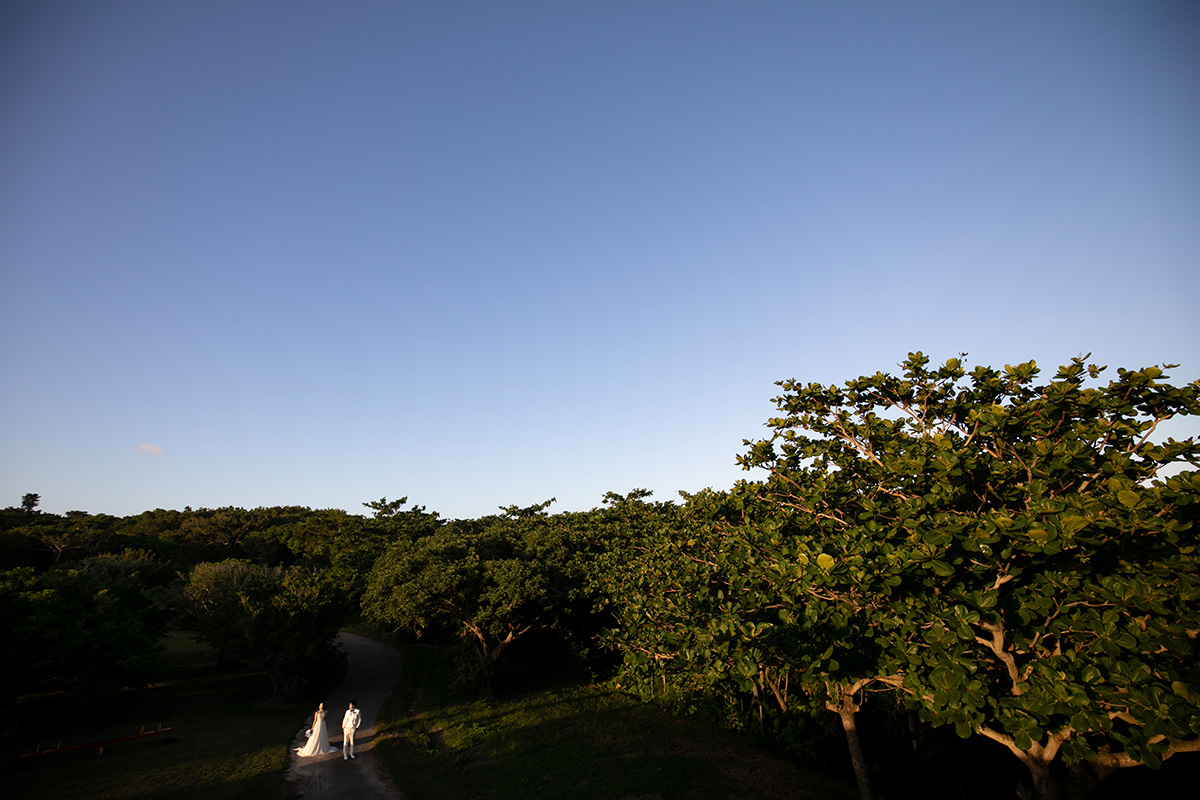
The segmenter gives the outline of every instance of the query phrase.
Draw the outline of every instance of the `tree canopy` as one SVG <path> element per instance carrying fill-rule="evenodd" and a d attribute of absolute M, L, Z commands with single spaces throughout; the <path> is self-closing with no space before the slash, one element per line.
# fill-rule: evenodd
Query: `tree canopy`
<path fill-rule="evenodd" d="M 545 524 L 545 503 L 526 509 L 510 508 L 502 515 L 444 525 L 421 537 L 396 539 L 375 564 L 368 579 L 363 609 L 371 620 L 389 630 L 403 630 L 415 634 L 450 632 L 471 642 L 482 660 L 492 664 L 508 646 L 532 631 L 554 625 L 556 608 L 555 595 L 562 590 L 561 575 L 565 552 L 553 528 Z"/>
<path fill-rule="evenodd" d="M 186 609 L 201 637 L 226 655 L 242 662 L 262 665 L 271 681 L 275 700 L 286 700 L 292 697 L 307 667 L 330 654 L 332 643 L 348 610 L 346 597 L 319 573 L 296 567 L 270 567 L 232 559 L 223 562 L 198 564 L 191 571 L 182 592 Z"/>
<path fill-rule="evenodd" d="M 935 724 L 953 724 L 961 735 L 981 734 L 1007 747 L 1029 767 L 1035 791 L 1047 799 L 1094 783 L 1115 768 L 1157 763 L 1178 752 L 1200 748 L 1200 668 L 1195 648 L 1200 619 L 1200 563 L 1194 523 L 1200 508 L 1200 475 L 1193 468 L 1170 474 L 1168 467 L 1195 467 L 1200 449 L 1194 441 L 1159 440 L 1154 434 L 1166 419 L 1200 412 L 1197 382 L 1178 387 L 1166 382 L 1164 369 L 1119 370 L 1115 380 L 1091 386 L 1104 369 L 1075 358 L 1044 384 L 1033 362 L 996 370 L 980 366 L 967 374 L 958 358 L 930 370 L 928 358 L 916 352 L 904 363 L 901 377 L 879 374 L 849 381 L 842 387 L 784 381 L 773 436 L 750 444 L 743 463 L 771 472 L 761 491 L 787 532 L 776 545 L 756 534 L 758 558 L 774 568 L 758 571 L 781 597 L 797 596 L 796 618 L 802 650 L 824 649 L 851 617 L 859 621 L 854 633 L 828 655 L 836 661 L 867 640 L 876 653 L 858 678 L 895 685 Z M 1049 766 L 1059 754 L 1072 771 L 1069 781 L 1057 781 Z"/>

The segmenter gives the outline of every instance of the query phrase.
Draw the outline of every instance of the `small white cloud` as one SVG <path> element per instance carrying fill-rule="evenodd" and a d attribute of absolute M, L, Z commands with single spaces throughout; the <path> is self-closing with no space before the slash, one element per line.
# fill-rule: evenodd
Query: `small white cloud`
<path fill-rule="evenodd" d="M 143 443 L 135 449 L 139 452 L 144 453 L 154 457 L 158 457 L 162 456 L 164 452 L 163 448 L 157 445 L 147 443 Z"/>

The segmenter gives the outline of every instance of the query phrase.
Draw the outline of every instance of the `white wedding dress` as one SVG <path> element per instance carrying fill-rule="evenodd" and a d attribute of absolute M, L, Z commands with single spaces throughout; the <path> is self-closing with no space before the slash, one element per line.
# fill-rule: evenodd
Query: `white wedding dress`
<path fill-rule="evenodd" d="M 329 739 L 325 722 L 326 712 L 316 711 L 317 722 L 305 746 L 297 750 L 297 754 L 301 757 L 324 755 L 336 752 L 338 748 L 329 744 Z"/>

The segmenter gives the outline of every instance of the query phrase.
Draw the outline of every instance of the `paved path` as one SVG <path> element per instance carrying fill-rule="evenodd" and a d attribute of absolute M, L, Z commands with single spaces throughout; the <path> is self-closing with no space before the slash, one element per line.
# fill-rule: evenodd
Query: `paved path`
<path fill-rule="evenodd" d="M 299 758 L 295 751 L 304 744 L 302 729 L 289 747 L 291 762 L 285 773 L 282 800 L 395 800 L 400 796 L 379 779 L 373 753 L 375 714 L 399 678 L 401 659 L 393 648 L 362 636 L 342 631 L 338 639 L 339 646 L 348 655 L 349 667 L 345 679 L 325 702 L 328 713 L 327 721 L 331 742 L 340 749 L 331 755 Z M 361 722 L 355 745 L 355 759 L 344 761 L 341 750 L 341 719 L 351 699 L 361 711 Z M 307 719 L 311 724 L 311 710 Z"/>

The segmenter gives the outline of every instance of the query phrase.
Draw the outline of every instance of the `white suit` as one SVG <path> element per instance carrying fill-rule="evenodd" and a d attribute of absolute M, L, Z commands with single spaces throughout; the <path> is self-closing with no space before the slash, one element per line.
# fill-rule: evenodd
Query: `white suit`
<path fill-rule="evenodd" d="M 361 716 L 359 709 L 351 707 L 346 711 L 342 721 L 343 737 L 343 755 L 344 761 L 347 757 L 354 758 L 354 744 L 355 734 L 360 724 Z"/>

